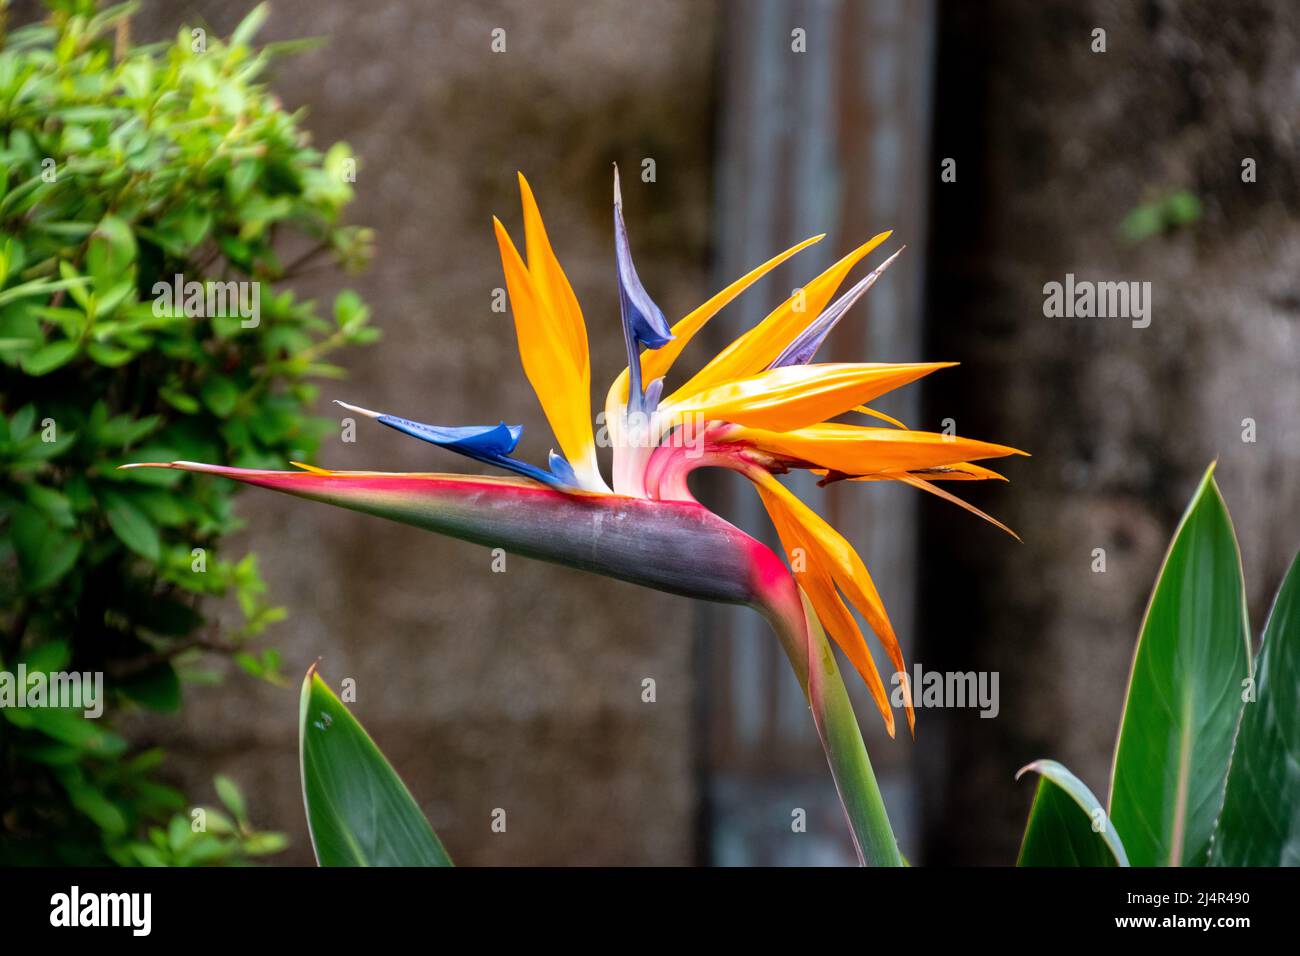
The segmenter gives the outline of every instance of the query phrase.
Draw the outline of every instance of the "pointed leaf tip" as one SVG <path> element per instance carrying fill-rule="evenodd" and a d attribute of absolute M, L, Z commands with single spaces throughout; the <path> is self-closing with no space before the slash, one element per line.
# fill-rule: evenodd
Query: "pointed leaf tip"
<path fill-rule="evenodd" d="M 1103 866 L 1129 866 L 1129 861 L 1119 833 L 1092 791 L 1063 765 L 1054 760 L 1039 759 L 1021 768 L 1014 777 L 1018 781 L 1030 771 L 1040 776 L 1016 865 L 1024 867 Z"/>
<path fill-rule="evenodd" d="M 327 685 L 313 663 L 304 680 L 299 713 L 299 752 L 304 804 L 314 851 L 320 866 L 451 866 L 451 861 L 414 798 L 362 726 Z"/>

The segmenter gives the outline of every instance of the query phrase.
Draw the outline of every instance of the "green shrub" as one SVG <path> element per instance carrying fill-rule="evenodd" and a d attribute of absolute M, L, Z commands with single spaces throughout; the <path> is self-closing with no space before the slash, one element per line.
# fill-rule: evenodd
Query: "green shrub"
<path fill-rule="evenodd" d="M 318 394 L 311 380 L 339 374 L 324 358 L 337 347 L 374 340 L 365 306 L 349 291 L 334 299 L 332 321 L 281 285 L 303 267 L 325 262 L 359 269 L 369 258 L 370 233 L 340 222 L 355 164 L 346 145 L 314 150 L 299 122 L 262 84 L 266 68 L 284 49 L 249 44 L 266 11 L 257 8 L 225 42 L 187 28 L 172 42 L 133 48 L 128 41 L 131 4 L 99 12 L 92 1 L 61 0 L 44 23 L 0 32 L 0 637 L 0 670 L 103 672 L 107 711 L 96 721 L 75 710 L 0 707 L 0 862 L 157 863 L 234 862 L 279 848 L 280 839 L 251 829 L 234 785 L 219 781 L 218 791 L 231 812 L 197 835 L 184 795 L 160 782 L 158 751 L 138 752 L 111 728 L 113 714 L 132 707 L 171 712 L 180 706 L 182 676 L 195 676 L 202 654 L 224 653 L 252 675 L 278 681 L 278 655 L 249 641 L 283 614 L 268 602 L 254 555 L 229 555 L 220 542 L 240 526 L 233 500 L 236 484 L 170 471 L 118 471 L 125 461 L 191 459 L 257 467 L 310 458 L 330 422 L 306 414 Z M 243 621 L 223 627 L 208 605 L 223 594 L 237 597 Z M 186 294 L 173 303 L 161 292 L 179 277 Z"/>

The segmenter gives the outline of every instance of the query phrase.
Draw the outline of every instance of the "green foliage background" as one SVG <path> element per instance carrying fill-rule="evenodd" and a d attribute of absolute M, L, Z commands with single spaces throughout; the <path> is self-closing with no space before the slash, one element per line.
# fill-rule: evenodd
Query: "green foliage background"
<path fill-rule="evenodd" d="M 232 484 L 179 472 L 116 470 L 122 462 L 190 459 L 261 468 L 310 457 L 331 423 L 306 414 L 318 395 L 313 380 L 340 374 L 325 358 L 336 348 L 377 338 L 362 302 L 349 291 L 336 297 L 330 316 L 281 285 L 306 267 L 360 268 L 370 256 L 370 232 L 341 222 L 356 164 L 343 143 L 321 152 L 264 85 L 267 67 L 293 46 L 252 46 L 266 10 L 258 7 L 226 41 L 188 28 L 169 43 L 133 47 L 128 39 L 132 4 L 99 11 L 92 0 L 51 1 L 46 22 L 16 29 L 0 22 L 0 559 L 0 669 L 103 671 L 109 710 L 97 721 L 76 710 L 0 708 L 0 863 L 181 864 L 240 862 L 279 849 L 281 837 L 254 831 L 233 781 L 215 782 L 226 811 L 209 810 L 206 829 L 196 831 L 189 800 L 159 778 L 160 751 L 138 751 L 112 729 L 112 715 L 130 707 L 172 712 L 182 705 L 182 677 L 196 675 L 203 654 L 226 653 L 253 676 L 279 681 L 277 654 L 249 643 L 284 612 L 268 602 L 254 555 L 229 555 L 221 539 L 239 527 Z M 156 307 L 155 283 L 258 282 L 260 321 Z M 237 597 L 243 622 L 223 628 L 206 607 L 223 594 Z"/>

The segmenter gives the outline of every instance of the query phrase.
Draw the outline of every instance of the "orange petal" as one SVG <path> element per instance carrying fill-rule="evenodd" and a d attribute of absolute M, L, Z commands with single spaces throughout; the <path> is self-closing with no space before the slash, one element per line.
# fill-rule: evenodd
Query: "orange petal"
<path fill-rule="evenodd" d="M 575 352 L 573 332 L 566 319 L 551 309 L 502 224 L 494 217 L 494 225 L 516 328 L 521 362 L 560 447 L 585 487 L 594 490 L 607 490 L 597 465 L 590 404 L 589 375 L 585 350 L 580 355 Z"/>
<path fill-rule="evenodd" d="M 897 480 L 900 475 L 906 473 L 928 481 L 969 480 L 988 480 L 1007 481 L 1006 477 L 991 469 L 967 461 L 954 464 L 925 469 L 915 469 L 905 472 L 883 472 L 853 477 L 848 480 L 857 481 L 878 481 Z M 824 470 L 813 469 L 815 473 L 825 474 Z"/>
<path fill-rule="evenodd" d="M 787 300 L 760 323 L 737 338 L 674 394 L 673 398 L 683 397 L 729 380 L 755 374 L 766 368 L 825 308 L 843 280 L 855 264 L 892 235 L 884 231 L 851 252 Z"/>
<path fill-rule="evenodd" d="M 535 291 L 556 322 L 565 332 L 574 364 L 588 389 L 590 384 L 589 352 L 585 324 L 577 298 L 552 248 L 532 190 L 523 174 L 519 172 L 518 177 L 523 211 L 528 270 L 533 282 Z"/>
<path fill-rule="evenodd" d="M 884 714 L 888 709 L 888 702 L 875 694 L 879 679 L 869 653 L 855 624 L 849 629 L 845 627 L 843 616 L 852 622 L 835 592 L 836 586 L 865 618 L 886 651 L 897 673 L 903 675 L 903 687 L 909 728 L 914 728 L 915 718 L 900 644 L 889 620 L 882 601 L 864 564 L 847 540 L 771 475 L 763 470 L 751 474 L 801 584 L 814 602 L 823 624 L 863 676 Z M 820 577 L 823 590 L 820 596 L 814 592 Z M 886 724 L 892 728 L 892 717 L 886 716 Z M 800 555 L 796 549 L 802 549 L 802 563 L 798 559 Z"/>
<path fill-rule="evenodd" d="M 750 442 L 762 451 L 851 476 L 862 476 L 913 471 L 962 464 L 973 460 L 1025 453 L 1014 448 L 955 436 L 921 431 L 866 427 L 836 423 L 825 423 L 783 432 L 738 426 L 731 434 L 732 440 Z"/>
<path fill-rule="evenodd" d="M 853 411 L 865 415 L 884 421 L 901 429 L 907 430 L 907 426 L 900 421 L 886 414 L 870 408 L 864 405 L 854 407 Z"/>
<path fill-rule="evenodd" d="M 829 363 L 778 367 L 698 391 L 683 398 L 667 401 L 661 406 L 665 415 L 702 415 L 706 418 L 782 432 L 813 425 L 848 411 L 861 402 L 867 401 L 954 363 L 883 364 L 879 363 Z"/>
<path fill-rule="evenodd" d="M 984 519 L 1018 540 L 1021 540 L 1017 534 L 1007 526 L 978 508 L 944 489 L 913 474 L 903 474 L 894 476 L 897 480 L 938 496 Z"/>

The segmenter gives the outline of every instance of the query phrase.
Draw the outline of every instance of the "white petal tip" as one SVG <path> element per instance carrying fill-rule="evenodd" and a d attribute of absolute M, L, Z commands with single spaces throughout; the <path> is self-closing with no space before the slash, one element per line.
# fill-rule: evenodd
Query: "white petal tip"
<path fill-rule="evenodd" d="M 338 400 L 334 400 L 334 404 L 338 405 L 345 409 L 364 416 L 377 419 L 383 414 Z"/>

